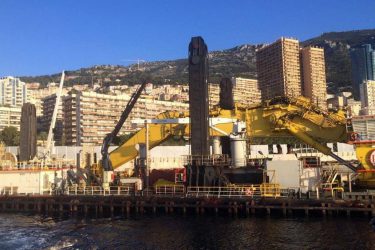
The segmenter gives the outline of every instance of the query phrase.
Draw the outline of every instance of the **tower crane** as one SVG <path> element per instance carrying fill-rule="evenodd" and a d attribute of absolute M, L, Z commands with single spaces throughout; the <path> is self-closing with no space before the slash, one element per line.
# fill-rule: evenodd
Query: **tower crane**
<path fill-rule="evenodd" d="M 122 61 L 136 62 L 137 64 L 137 69 L 139 72 L 140 68 L 140 63 L 145 62 L 146 62 L 146 60 L 140 59 L 123 59 Z"/>

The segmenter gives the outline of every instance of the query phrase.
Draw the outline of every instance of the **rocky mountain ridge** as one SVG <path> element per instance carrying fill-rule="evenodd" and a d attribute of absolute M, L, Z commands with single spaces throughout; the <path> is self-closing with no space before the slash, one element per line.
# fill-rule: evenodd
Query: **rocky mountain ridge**
<path fill-rule="evenodd" d="M 113 65 L 99 65 L 70 71 L 66 71 L 66 78 L 65 85 L 68 86 L 75 84 L 88 84 L 97 83 L 102 85 L 125 84 L 132 84 L 137 83 L 142 79 L 147 77 L 155 84 L 165 84 L 188 83 L 188 66 L 187 59 L 177 59 L 175 60 L 148 62 L 140 63 L 138 69 L 138 64 L 134 64 L 129 66 Z M 375 29 L 370 30 L 362 30 L 324 33 L 320 36 L 301 42 L 301 46 L 317 46 L 325 48 L 325 56 L 328 87 L 328 92 L 333 93 L 344 90 L 350 90 L 351 86 L 350 59 L 349 52 L 350 48 L 362 45 L 368 43 L 375 45 Z M 209 63 L 210 67 L 209 78 L 211 83 L 218 83 L 223 76 L 229 77 L 234 76 L 239 77 L 256 78 L 256 60 L 255 55 L 256 49 L 261 48 L 263 44 L 256 45 L 248 44 L 244 44 L 230 49 L 209 52 Z M 20 77 L 24 82 L 40 82 L 43 86 L 50 82 L 58 82 L 60 77 L 60 73 L 58 74 L 30 77 Z"/>

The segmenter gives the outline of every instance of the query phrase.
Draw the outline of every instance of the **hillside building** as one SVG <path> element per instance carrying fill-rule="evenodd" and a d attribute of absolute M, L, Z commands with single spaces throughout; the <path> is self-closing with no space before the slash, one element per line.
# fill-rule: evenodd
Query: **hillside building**
<path fill-rule="evenodd" d="M 310 47 L 306 47 L 301 49 L 301 57 L 302 79 L 302 92 L 304 96 L 310 98 L 311 102 L 323 109 L 327 109 L 327 101 L 326 79 L 325 68 L 324 51 L 322 48 Z"/>
<path fill-rule="evenodd" d="M 0 131 L 1 131 L 6 127 L 11 127 L 9 126 L 16 127 L 18 131 L 20 130 L 21 114 L 21 107 L 15 106 L 17 107 L 0 106 Z"/>
<path fill-rule="evenodd" d="M 287 38 L 281 38 L 275 42 L 258 50 L 256 53 L 258 80 L 261 93 L 263 101 L 278 96 L 298 97 L 302 94 L 301 89 L 301 71 L 300 67 L 299 44 L 298 40 Z"/>
<path fill-rule="evenodd" d="M 66 95 L 63 99 L 64 136 L 66 145 L 75 145 L 79 146 L 92 145 L 101 145 L 105 136 L 113 130 L 130 98 L 130 95 L 121 95 L 117 96 L 113 95 L 101 94 L 89 91 L 73 91 Z M 189 105 L 185 103 L 161 101 L 150 99 L 139 98 L 137 102 L 120 132 L 122 134 L 133 131 L 137 128 L 131 124 L 131 120 L 137 118 L 146 119 L 153 118 L 160 113 L 169 110 L 188 111 Z"/>
<path fill-rule="evenodd" d="M 18 78 L 16 78 L 9 76 L 8 77 L 0 78 L 0 105 L 2 106 L 17 107 L 22 107 L 22 105 L 28 101 L 28 99 L 27 94 L 28 96 L 27 88 L 24 82 L 23 82 Z"/>
<path fill-rule="evenodd" d="M 41 126 L 41 130 L 48 133 L 50 128 L 51 123 L 53 114 L 56 104 L 56 94 L 52 94 L 47 96 L 42 99 L 42 115 L 40 119 Z M 53 131 L 54 135 L 54 139 L 56 143 L 56 145 L 61 145 L 63 142 L 63 117 L 62 104 L 63 96 L 61 96 L 61 97 L 58 108 L 56 121 L 55 123 L 55 127 Z"/>
<path fill-rule="evenodd" d="M 299 41 L 294 39 L 286 38 L 281 38 L 275 42 L 258 50 L 256 53 L 258 77 L 258 81 L 259 87 L 263 101 L 271 99 L 277 96 L 296 97 L 303 95 L 311 100 L 315 104 L 324 109 L 327 109 L 326 98 L 327 98 L 324 53 L 324 49 L 312 47 L 300 48 Z"/>
<path fill-rule="evenodd" d="M 261 102 L 261 93 L 259 89 L 258 82 L 256 79 L 251 79 L 236 77 L 238 78 L 234 77 L 232 79 L 234 100 L 237 104 L 238 103 L 245 105 L 257 104 Z"/>
<path fill-rule="evenodd" d="M 353 92 L 354 98 L 358 100 L 360 97 L 360 86 L 364 81 L 369 80 L 375 80 L 375 51 L 370 44 L 366 44 L 359 47 L 351 49 L 350 54 L 351 62 L 352 82 Z"/>
<path fill-rule="evenodd" d="M 373 80 L 365 80 L 360 86 L 360 92 L 361 108 L 362 106 L 361 113 L 364 115 L 375 115 L 375 81 Z"/>

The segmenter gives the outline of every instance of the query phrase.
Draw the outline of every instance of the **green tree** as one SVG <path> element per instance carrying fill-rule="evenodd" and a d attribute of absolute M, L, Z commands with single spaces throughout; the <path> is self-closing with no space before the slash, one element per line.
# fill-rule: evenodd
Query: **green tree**
<path fill-rule="evenodd" d="M 16 130 L 18 129 L 15 127 L 11 126 L 9 127 L 5 127 L 0 133 L 1 142 L 2 141 L 4 142 L 6 146 L 19 146 L 20 142 L 20 132 Z"/>

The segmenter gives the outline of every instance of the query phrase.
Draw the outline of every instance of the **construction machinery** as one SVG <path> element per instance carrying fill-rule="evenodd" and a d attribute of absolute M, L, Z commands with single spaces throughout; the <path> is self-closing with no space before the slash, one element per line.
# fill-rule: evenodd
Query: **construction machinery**
<path fill-rule="evenodd" d="M 348 130 L 347 121 L 344 111 L 330 112 L 324 111 L 311 104 L 309 100 L 303 97 L 295 98 L 288 98 L 284 97 L 274 99 L 261 104 L 247 107 L 236 104 L 234 109 L 222 109 L 218 107 L 214 107 L 210 112 L 210 127 L 209 132 L 211 138 L 231 136 L 234 141 L 245 141 L 250 144 L 283 144 L 304 143 L 316 149 L 324 154 L 332 157 L 347 167 L 352 171 L 357 171 L 357 168 L 333 153 L 331 149 L 325 144 L 331 142 L 347 142 L 351 140 L 353 132 Z M 154 119 L 145 120 L 148 124 L 148 144 L 150 149 L 160 144 L 171 137 L 190 137 L 189 112 L 179 112 L 169 111 L 160 114 Z M 142 128 L 116 149 L 109 154 L 109 159 L 114 169 L 136 158 L 139 153 L 137 149 L 136 145 L 141 144 L 146 144 L 146 128 Z M 232 156 L 231 163 L 236 166 L 236 156 Z"/>
<path fill-rule="evenodd" d="M 113 167 L 112 162 L 109 158 L 108 151 L 109 147 L 113 140 L 118 134 L 121 128 L 125 122 L 141 94 L 146 85 L 147 81 L 144 81 L 136 91 L 131 97 L 126 107 L 122 113 L 120 118 L 115 127 L 113 131 L 106 136 L 103 141 L 103 144 L 101 148 L 102 160 L 101 165 L 104 171 L 103 180 L 103 184 L 107 184 L 111 180 Z"/>
<path fill-rule="evenodd" d="M 354 136 L 351 138 L 356 139 L 353 143 L 355 147 L 356 153 L 357 158 L 361 165 L 361 169 L 357 169 L 358 177 L 358 183 L 361 187 L 370 188 L 375 188 L 375 141 L 371 140 L 361 140 L 357 137 Z"/>

